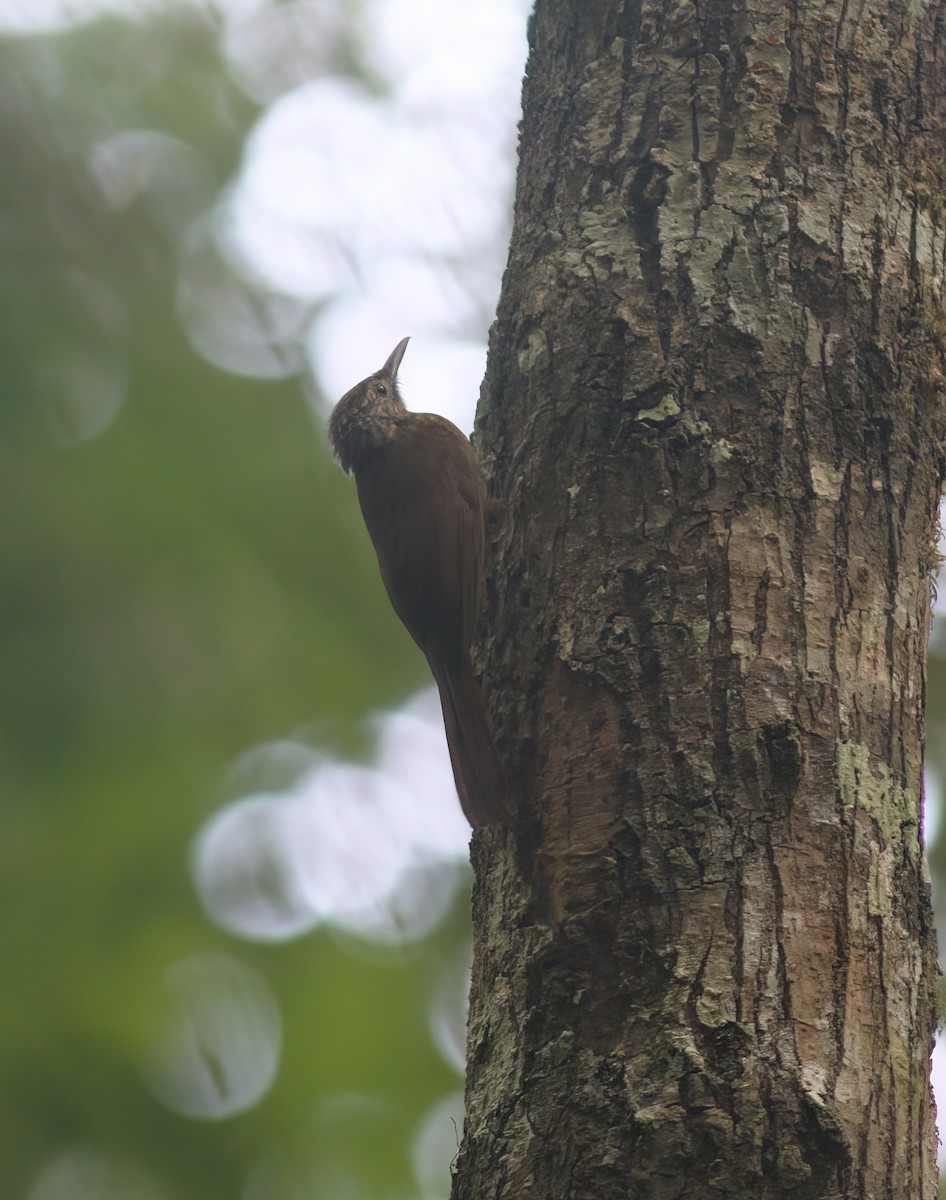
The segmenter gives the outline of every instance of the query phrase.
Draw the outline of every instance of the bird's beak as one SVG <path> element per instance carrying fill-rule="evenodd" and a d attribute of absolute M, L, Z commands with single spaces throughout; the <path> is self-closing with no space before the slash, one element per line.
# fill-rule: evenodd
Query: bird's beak
<path fill-rule="evenodd" d="M 397 372 L 409 341 L 409 337 L 405 337 L 399 342 L 390 355 L 382 368 L 382 372 L 389 375 L 392 379 L 396 378 Z"/>

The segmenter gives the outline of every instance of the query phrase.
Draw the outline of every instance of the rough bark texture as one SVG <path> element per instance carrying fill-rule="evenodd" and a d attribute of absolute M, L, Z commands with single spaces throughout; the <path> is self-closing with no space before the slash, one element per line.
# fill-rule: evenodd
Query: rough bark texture
<path fill-rule="evenodd" d="M 944 441 L 943 317 L 946 42 L 943 0 L 788 3 L 539 0 L 531 31 L 514 240 L 492 344 L 479 442 L 502 505 L 494 544 L 487 688 L 522 814 L 518 839 L 493 830 L 474 839 L 476 954 L 470 1033 L 467 1123 L 454 1199 L 864 1197 L 928 1200 L 935 1192 L 933 1113 L 928 1081 L 934 952 L 920 831 L 925 652 Z"/>

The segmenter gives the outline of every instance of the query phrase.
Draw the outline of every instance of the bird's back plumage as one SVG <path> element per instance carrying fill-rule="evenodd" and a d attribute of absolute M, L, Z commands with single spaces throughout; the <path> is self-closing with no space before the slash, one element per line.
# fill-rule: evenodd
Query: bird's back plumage
<path fill-rule="evenodd" d="M 439 626 L 444 653 L 451 654 L 473 640 L 483 570 L 485 489 L 470 443 L 452 423 L 431 414 L 409 414 L 394 436 L 356 475 L 359 499 L 365 522 L 376 548 L 382 576 L 396 612 L 422 650 L 426 649 L 432 626 Z"/>

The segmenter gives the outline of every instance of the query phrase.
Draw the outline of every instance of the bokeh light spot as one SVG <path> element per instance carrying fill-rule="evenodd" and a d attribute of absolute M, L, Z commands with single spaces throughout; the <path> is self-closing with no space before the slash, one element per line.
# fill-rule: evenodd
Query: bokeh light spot
<path fill-rule="evenodd" d="M 195 839 L 192 862 L 195 882 L 208 916 L 231 933 L 260 941 L 293 938 L 323 921 L 350 935 L 389 946 L 413 942 L 429 934 L 444 919 L 467 876 L 466 853 L 470 833 L 456 798 L 436 691 L 430 688 L 400 709 L 371 719 L 377 747 L 375 767 L 338 762 L 291 741 L 276 743 L 245 754 L 231 773 L 230 788 L 262 786 L 270 789 L 239 797 L 212 816 Z"/>
<path fill-rule="evenodd" d="M 221 1120 L 257 1104 L 275 1079 L 280 1054 L 281 1024 L 278 1007 L 268 985 L 258 973 L 232 957 L 211 953 L 182 960 L 168 970 L 165 981 L 169 1010 L 165 1028 L 144 1067 L 145 1080 L 155 1097 L 172 1110 L 186 1117 Z"/>
<path fill-rule="evenodd" d="M 456 1158 L 463 1130 L 464 1110 L 464 1098 L 461 1090 L 445 1097 L 430 1109 L 420 1123 L 413 1140 L 411 1158 L 415 1176 L 424 1200 L 440 1200 L 451 1193 L 452 1165 Z"/>
<path fill-rule="evenodd" d="M 311 318 L 311 307 L 295 298 L 255 288 L 240 278 L 221 253 L 212 223 L 191 229 L 187 250 L 180 268 L 177 292 L 178 313 L 193 348 L 215 365 L 230 372 L 262 379 L 287 378 L 299 373 L 304 363 L 303 345 Z"/>
<path fill-rule="evenodd" d="M 449 963 L 442 971 L 435 987 L 430 1005 L 429 1020 L 432 1037 L 444 1060 L 462 1075 L 466 1070 L 466 1040 L 472 958 L 472 947 L 466 946 L 454 962 Z"/>
<path fill-rule="evenodd" d="M 106 205 L 113 210 L 124 210 L 136 203 L 142 204 L 157 226 L 174 242 L 180 240 L 192 220 L 212 202 L 213 184 L 209 170 L 196 150 L 180 139 L 156 130 L 125 130 L 93 144 L 88 157 L 89 171 Z"/>
<path fill-rule="evenodd" d="M 338 60 L 344 45 L 345 30 L 344 13 L 339 0 L 298 0 L 277 5 L 262 5 L 253 10 L 232 16 L 227 22 L 222 47 L 234 81 L 249 97 L 262 104 L 269 104 L 284 93 L 302 85 L 316 75 L 328 71 Z"/>
<path fill-rule="evenodd" d="M 300 809 L 297 803 L 276 794 L 249 797 L 222 810 L 205 826 L 196 840 L 193 868 L 202 899 L 209 916 L 222 927 L 237 935 L 258 940 L 281 940 L 302 934 L 318 922 L 318 915 L 302 891 L 294 861 L 300 829 Z"/>
<path fill-rule="evenodd" d="M 62 1153 L 47 1165 L 27 1195 L 27 1200 L 169 1200 L 171 1194 L 142 1167 L 92 1145 L 80 1145 Z"/>

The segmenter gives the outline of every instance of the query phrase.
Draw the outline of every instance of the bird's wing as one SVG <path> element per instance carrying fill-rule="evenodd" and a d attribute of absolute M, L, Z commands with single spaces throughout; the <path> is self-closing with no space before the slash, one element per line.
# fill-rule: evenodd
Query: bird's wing
<path fill-rule="evenodd" d="M 465 653 L 473 637 L 479 612 L 484 553 L 485 484 L 472 446 L 458 428 L 444 418 L 431 414 L 414 414 L 399 426 L 397 437 L 355 475 L 364 518 L 375 547 L 383 577 L 392 605 L 417 643 L 430 657 L 431 637 L 436 636 L 442 654 L 452 660 Z"/>

